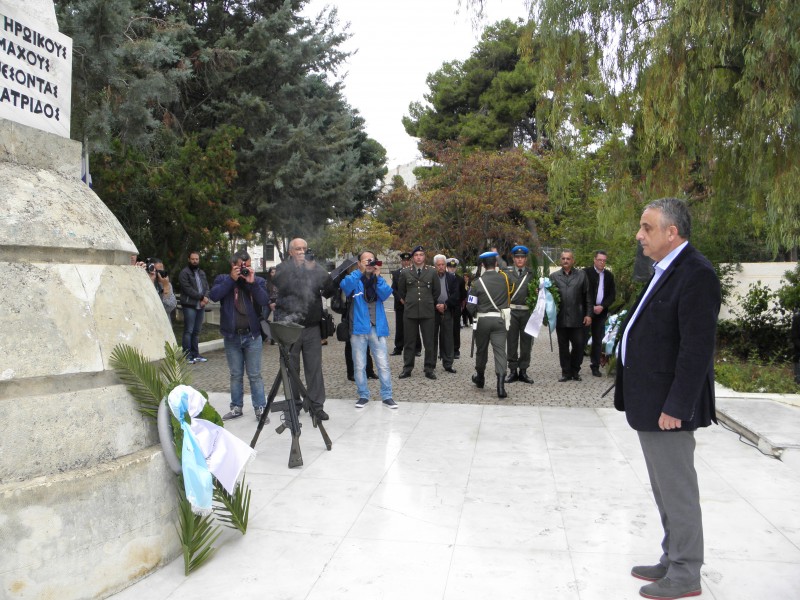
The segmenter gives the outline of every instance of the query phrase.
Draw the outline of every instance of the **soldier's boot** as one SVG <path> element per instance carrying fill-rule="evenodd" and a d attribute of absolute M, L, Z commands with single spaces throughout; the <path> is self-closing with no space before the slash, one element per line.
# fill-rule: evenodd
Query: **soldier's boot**
<path fill-rule="evenodd" d="M 519 378 L 517 373 L 517 369 L 511 369 L 508 376 L 505 379 L 505 383 L 512 383 L 516 381 L 518 381 Z"/>
<path fill-rule="evenodd" d="M 503 374 L 497 374 L 497 395 L 500 399 L 508 397 L 506 391 L 504 387 L 505 378 Z"/>
<path fill-rule="evenodd" d="M 519 373 L 518 380 L 527 384 L 533 384 L 534 380 L 528 376 L 526 370 L 522 369 Z"/>
<path fill-rule="evenodd" d="M 477 388 L 483 388 L 485 383 L 484 371 L 477 371 L 471 378 L 473 383 L 475 384 Z"/>

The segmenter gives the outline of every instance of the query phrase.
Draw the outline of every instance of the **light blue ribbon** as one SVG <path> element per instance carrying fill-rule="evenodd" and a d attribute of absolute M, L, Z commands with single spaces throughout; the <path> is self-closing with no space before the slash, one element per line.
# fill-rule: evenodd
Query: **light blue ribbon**
<path fill-rule="evenodd" d="M 189 410 L 189 395 L 185 392 L 181 395 L 178 418 L 183 432 L 182 453 L 182 467 L 186 497 L 192 506 L 193 512 L 198 513 L 209 513 L 212 509 L 212 499 L 213 489 L 212 478 L 204 455 L 194 434 L 185 418 Z"/>
<path fill-rule="evenodd" d="M 557 308 L 553 297 L 549 290 L 552 285 L 551 279 L 544 277 L 542 280 L 542 286 L 545 291 L 545 313 L 548 319 L 548 326 L 551 333 L 556 328 L 557 312 Z"/>

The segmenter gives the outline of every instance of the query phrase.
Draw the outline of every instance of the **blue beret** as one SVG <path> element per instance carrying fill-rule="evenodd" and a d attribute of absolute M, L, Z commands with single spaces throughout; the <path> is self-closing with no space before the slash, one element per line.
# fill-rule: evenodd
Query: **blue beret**
<path fill-rule="evenodd" d="M 417 252 L 425 252 L 423 246 L 419 245 L 417 246 L 415 246 L 412 250 L 412 255 Z"/>
<path fill-rule="evenodd" d="M 481 254 L 480 254 L 478 258 L 481 259 L 485 259 L 494 257 L 498 257 L 498 253 L 494 251 L 487 251 Z"/>
<path fill-rule="evenodd" d="M 513 255 L 521 254 L 525 255 L 529 254 L 529 250 L 526 246 L 522 245 L 518 245 L 513 247 L 511 251 Z"/>

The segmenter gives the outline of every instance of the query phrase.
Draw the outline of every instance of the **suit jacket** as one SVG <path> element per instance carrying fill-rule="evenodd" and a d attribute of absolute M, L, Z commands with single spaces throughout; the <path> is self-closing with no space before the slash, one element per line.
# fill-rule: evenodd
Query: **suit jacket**
<path fill-rule="evenodd" d="M 598 317 L 604 319 L 607 317 L 609 308 L 616 298 L 615 282 L 613 274 L 607 269 L 604 269 L 604 293 L 601 305 L 603 309 L 599 315 L 595 315 L 592 309 L 592 318 Z M 593 266 L 583 269 L 589 282 L 591 306 L 593 308 L 596 302 L 597 295 L 600 277 L 595 268 Z"/>
<path fill-rule="evenodd" d="M 445 303 L 447 309 L 460 310 L 460 292 L 458 284 L 458 277 L 452 273 L 446 272 L 444 280 L 446 289 L 447 297 Z M 441 287 L 441 280 L 439 280 L 440 285 Z M 437 273 L 436 278 L 439 279 Z"/>
<path fill-rule="evenodd" d="M 637 431 L 659 431 L 658 420 L 662 412 L 682 421 L 680 430 L 694 430 L 716 421 L 714 394 L 714 375 L 713 366 L 717 318 L 721 300 L 719 281 L 710 262 L 691 245 L 687 245 L 664 272 L 647 298 L 627 335 L 626 364 L 622 365 L 620 347 L 616 372 L 615 407 L 625 412 L 628 423 Z M 630 320 L 645 293 L 646 287 L 623 323 L 622 330 L 628 329 Z"/>
<path fill-rule="evenodd" d="M 583 319 L 587 316 L 591 317 L 593 304 L 589 297 L 589 285 L 584 272 L 579 269 L 572 269 L 568 276 L 563 268 L 550 275 L 551 282 L 558 288 L 561 299 L 557 317 L 557 328 L 572 328 L 583 327 Z"/>

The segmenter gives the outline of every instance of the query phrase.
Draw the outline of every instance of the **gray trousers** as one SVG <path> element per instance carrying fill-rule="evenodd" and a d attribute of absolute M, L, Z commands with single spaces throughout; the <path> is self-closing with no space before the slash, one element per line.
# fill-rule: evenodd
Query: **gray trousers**
<path fill-rule="evenodd" d="M 322 369 L 322 357 L 321 338 L 319 325 L 312 325 L 304 328 L 299 339 L 292 346 L 290 352 L 290 362 L 299 375 L 300 356 L 302 351 L 303 367 L 306 382 L 305 384 L 311 405 L 316 409 L 321 409 L 326 399 Z"/>
<path fill-rule="evenodd" d="M 683 584 L 700 583 L 700 572 L 704 557 L 703 533 L 698 481 L 694 463 L 695 440 L 693 431 L 669 431 L 643 432 L 638 433 L 656 503 L 660 514 L 664 535 L 660 563 L 668 568 L 667 575 L 672 581 Z"/>
<path fill-rule="evenodd" d="M 503 318 L 499 317 L 481 317 L 479 313 L 478 318 L 477 328 L 474 334 L 476 337 L 476 371 L 480 373 L 484 373 L 488 359 L 488 347 L 491 342 L 494 358 L 495 370 L 496 374 L 505 376 L 506 370 L 506 338 L 507 334 Z"/>
<path fill-rule="evenodd" d="M 508 365 L 509 369 L 514 370 L 518 369 L 525 371 L 529 368 L 531 359 L 531 351 L 533 342 L 533 338 L 524 331 L 526 325 L 531 315 L 531 311 L 517 310 L 512 308 L 510 323 L 507 336 L 507 351 Z"/>

